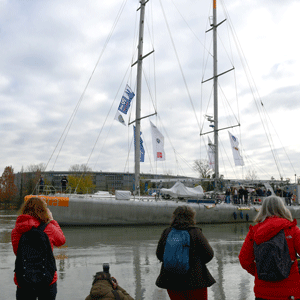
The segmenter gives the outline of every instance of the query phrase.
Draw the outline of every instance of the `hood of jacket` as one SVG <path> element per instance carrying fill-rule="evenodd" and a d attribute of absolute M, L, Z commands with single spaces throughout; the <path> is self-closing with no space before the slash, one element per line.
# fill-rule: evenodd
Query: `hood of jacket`
<path fill-rule="evenodd" d="M 283 229 L 286 229 L 291 228 L 297 225 L 297 223 L 296 219 L 292 222 L 286 219 L 275 216 L 273 217 L 269 217 L 264 221 L 255 225 L 252 228 L 254 235 L 254 240 L 258 245 L 264 242 L 269 240 L 273 237 L 280 231 Z"/>
<path fill-rule="evenodd" d="M 18 217 L 16 221 L 15 229 L 18 233 L 22 234 L 30 230 L 34 227 L 38 227 L 39 226 L 41 222 L 37 219 L 29 215 L 23 214 L 19 216 Z"/>

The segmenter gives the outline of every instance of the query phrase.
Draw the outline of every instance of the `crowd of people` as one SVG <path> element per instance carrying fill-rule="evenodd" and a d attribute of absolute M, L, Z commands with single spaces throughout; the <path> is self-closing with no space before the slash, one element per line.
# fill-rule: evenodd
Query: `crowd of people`
<path fill-rule="evenodd" d="M 257 203 L 261 203 L 263 197 L 267 197 L 272 195 L 272 193 L 270 189 L 262 189 L 261 187 L 253 188 L 240 186 L 239 188 L 233 187 L 230 188 L 228 187 L 225 192 L 225 203 L 242 204 L 248 205 L 249 204 Z M 283 190 L 279 188 L 277 188 L 274 192 L 276 196 L 285 198 L 286 204 L 288 205 L 292 205 L 293 193 L 289 191 Z"/>
<path fill-rule="evenodd" d="M 255 300 L 277 300 L 300 299 L 300 277 L 297 259 L 297 255 L 300 251 L 300 230 L 297 226 L 297 221 L 293 219 L 291 214 L 280 197 L 270 196 L 265 198 L 255 220 L 256 226 L 251 226 L 241 249 L 239 256 L 241 266 L 255 278 L 254 285 Z M 187 204 L 176 208 L 172 215 L 170 226 L 163 231 L 158 243 L 156 253 L 157 258 L 161 263 L 161 268 L 155 284 L 158 288 L 166 289 L 171 300 L 208 300 L 208 288 L 217 282 L 208 270 L 207 265 L 214 257 L 214 250 L 200 228 L 196 226 L 196 211 Z M 66 240 L 62 230 L 44 201 L 37 197 L 32 197 L 24 203 L 11 235 L 13 250 L 16 255 L 15 274 L 14 280 L 17 287 L 16 300 L 55 300 L 57 293 L 57 273 L 54 259 L 54 269 L 41 272 L 33 267 L 35 261 L 47 251 L 53 256 L 53 246 L 62 246 Z M 256 249 L 261 245 L 272 240 L 282 231 L 290 264 L 288 272 L 280 280 L 270 281 L 261 276 L 258 253 Z M 134 300 L 125 290 L 119 286 L 118 281 L 110 275 L 108 266 L 104 264 L 103 271 L 96 273 L 86 300 L 98 299 L 111 300 Z M 43 248 L 28 251 L 31 238 L 35 238 L 35 244 L 38 244 L 37 237 L 46 236 L 42 243 L 49 244 L 48 251 Z M 19 267 L 18 257 L 28 255 L 33 259 L 32 265 L 28 265 L 28 270 Z M 274 270 L 274 264 L 270 268 Z M 239 192 L 236 197 L 239 199 Z"/>

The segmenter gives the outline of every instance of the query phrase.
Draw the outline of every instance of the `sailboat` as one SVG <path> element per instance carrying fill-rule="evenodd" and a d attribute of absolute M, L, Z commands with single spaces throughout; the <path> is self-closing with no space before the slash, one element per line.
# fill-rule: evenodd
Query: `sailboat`
<path fill-rule="evenodd" d="M 135 130 L 135 135 L 136 139 L 135 148 L 135 195 L 131 196 L 127 191 L 116 191 L 116 195 L 101 194 L 85 195 L 67 194 L 63 195 L 40 195 L 38 196 L 46 201 L 52 212 L 55 219 L 62 225 L 148 225 L 169 224 L 172 213 L 180 203 L 177 201 L 156 200 L 150 197 L 140 197 L 140 141 L 139 143 L 140 135 L 141 116 L 141 109 L 142 69 L 143 59 L 152 53 L 145 55 L 143 53 L 143 45 L 144 21 L 146 4 L 150 0 L 140 0 L 140 12 L 138 54 L 138 58 L 136 63 L 137 67 L 136 105 Z M 209 205 L 195 201 L 184 203 L 196 209 L 196 221 L 199 223 L 223 223 L 253 221 L 259 209 L 258 205 L 246 206 L 238 206 L 229 204 L 215 205 Z M 216 0 L 212 0 L 213 6 L 213 21 L 210 28 L 213 32 L 213 54 L 214 60 L 213 75 L 212 79 L 214 83 L 214 116 L 209 119 L 213 124 L 214 144 L 215 187 L 218 187 L 220 177 L 219 172 L 219 159 L 218 155 L 219 151 L 218 140 L 219 129 L 218 124 L 218 78 L 219 76 L 217 66 L 217 28 L 221 23 L 217 24 L 217 5 Z M 300 218 L 300 209 L 294 206 L 290 208 L 294 218 Z M 33 196 L 28 194 L 25 200 Z"/>

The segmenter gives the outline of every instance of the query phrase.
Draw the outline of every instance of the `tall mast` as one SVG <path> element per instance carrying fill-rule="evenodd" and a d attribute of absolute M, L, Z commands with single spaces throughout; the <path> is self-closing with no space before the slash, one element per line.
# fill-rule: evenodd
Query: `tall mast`
<path fill-rule="evenodd" d="M 215 189 L 217 189 L 217 185 L 219 180 L 219 160 L 218 151 L 219 153 L 218 146 L 218 83 L 217 52 L 217 26 L 218 28 L 217 21 L 217 0 L 213 0 L 213 68 L 214 100 L 214 134 L 215 156 Z"/>
<path fill-rule="evenodd" d="M 136 194 L 140 195 L 140 154 L 140 140 L 141 106 L 141 94 L 142 76 L 142 72 L 143 50 L 143 44 L 144 26 L 145 4 L 146 0 L 141 0 L 140 13 L 139 37 L 138 49 L 137 68 L 137 79 L 136 102 L 136 124 L 135 137 L 136 141 L 135 148 L 135 188 Z"/>

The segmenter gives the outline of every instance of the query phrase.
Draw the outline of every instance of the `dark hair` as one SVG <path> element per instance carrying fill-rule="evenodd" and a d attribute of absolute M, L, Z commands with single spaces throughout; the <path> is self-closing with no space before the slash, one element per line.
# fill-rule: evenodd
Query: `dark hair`
<path fill-rule="evenodd" d="M 113 285 L 110 273 L 104 272 L 97 272 L 94 276 L 93 282 L 92 285 L 94 285 L 97 281 L 102 280 L 106 280 L 108 281 Z"/>
<path fill-rule="evenodd" d="M 20 210 L 21 215 L 22 214 L 29 215 L 35 218 L 44 223 L 46 223 L 50 221 L 50 217 L 48 213 L 47 205 L 45 201 L 37 197 L 32 197 L 24 203 L 23 204 Z"/>
<path fill-rule="evenodd" d="M 172 217 L 171 226 L 174 227 L 178 226 L 182 227 L 186 227 L 197 224 L 196 223 L 195 216 L 196 216 L 196 212 L 192 207 L 185 205 L 183 206 L 178 206 L 173 213 Z"/>

